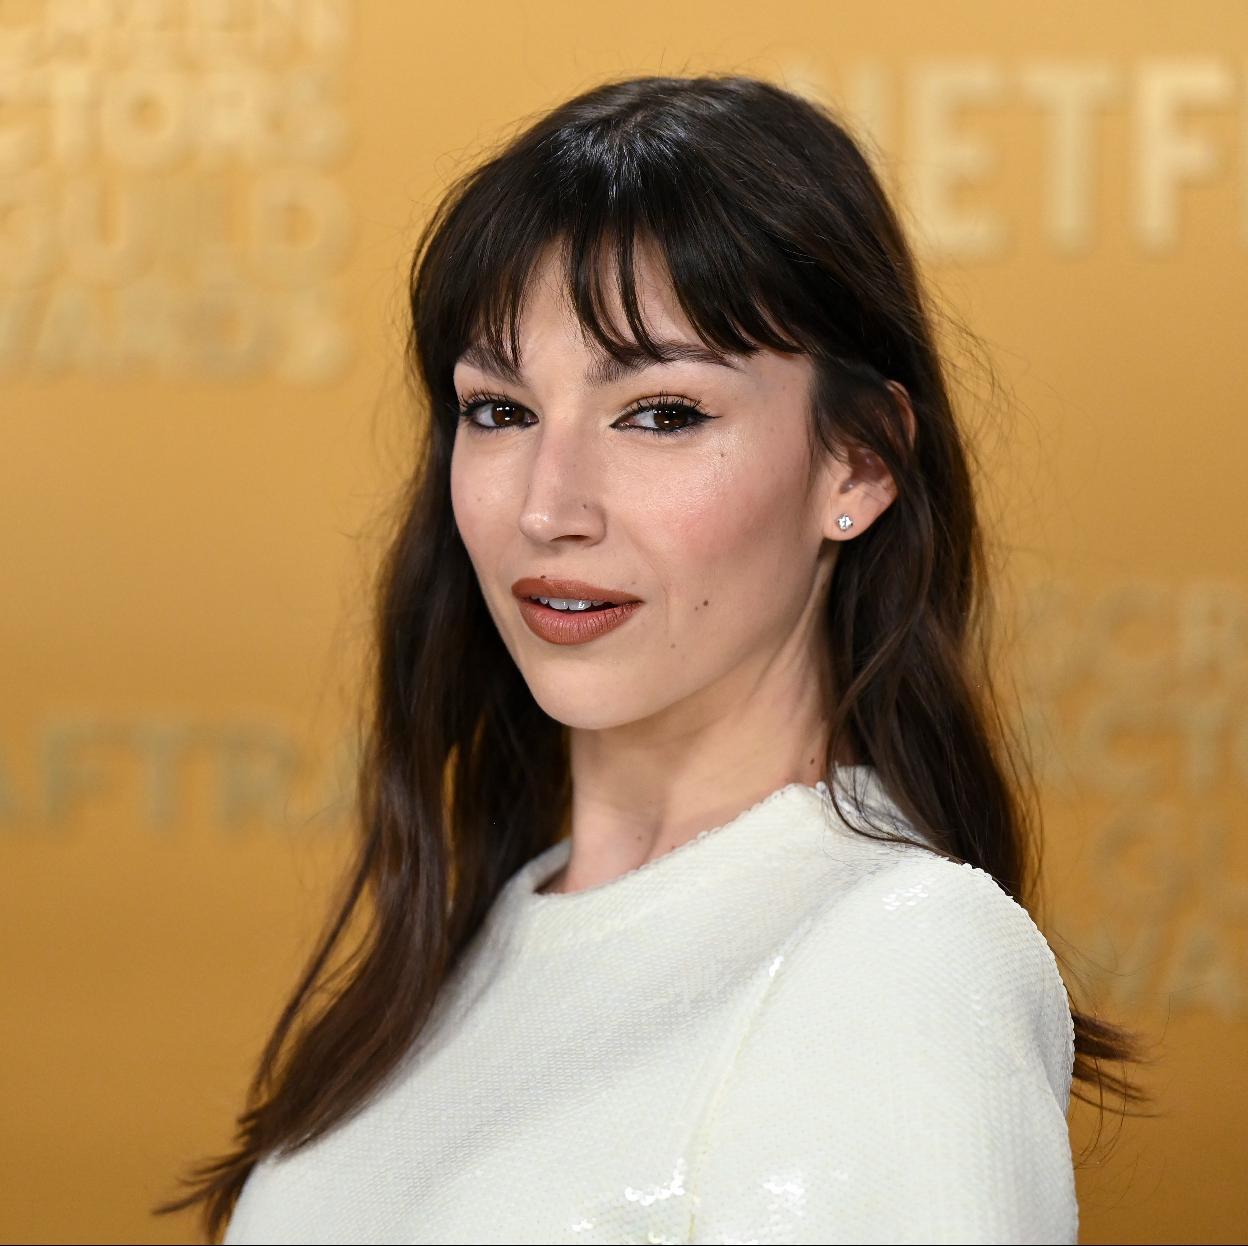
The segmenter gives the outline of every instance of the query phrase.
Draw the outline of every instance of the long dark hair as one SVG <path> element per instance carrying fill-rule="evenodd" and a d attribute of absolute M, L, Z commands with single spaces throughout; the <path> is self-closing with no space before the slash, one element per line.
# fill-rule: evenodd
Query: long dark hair
<path fill-rule="evenodd" d="M 897 482 L 897 499 L 860 538 L 842 543 L 824 610 L 830 731 L 825 773 L 846 744 L 942 853 L 986 870 L 1020 903 L 1030 897 L 1038 868 L 1034 782 L 1022 747 L 1004 718 L 989 670 L 989 594 L 968 449 L 957 425 L 929 306 L 901 225 L 862 149 L 829 110 L 777 86 L 747 77 L 645 77 L 600 84 L 542 116 L 451 187 L 420 236 L 410 271 L 412 377 L 428 418 L 419 424 L 416 465 L 378 581 L 374 681 L 358 787 L 361 840 L 341 897 L 260 1058 L 232 1152 L 200 1166 L 188 1180 L 193 1191 L 157 1210 L 201 1205 L 209 1238 L 219 1237 L 252 1167 L 267 1154 L 301 1148 L 359 1108 L 414 1045 L 443 984 L 511 874 L 564 833 L 571 795 L 566 729 L 539 708 L 492 623 L 452 514 L 449 474 L 457 407 L 451 372 L 470 342 L 516 362 L 522 301 L 537 259 L 557 242 L 577 317 L 614 358 L 662 357 L 639 313 L 633 255 L 642 242 L 658 248 L 687 319 L 706 342 L 725 352 L 802 351 L 813 360 L 812 443 L 831 451 L 855 443 L 876 452 Z M 1075 1095 L 1145 1103 L 1147 1095 L 1101 1062 L 1141 1060 L 1137 1037 L 1102 1019 L 1075 1010 Z M 628 325 L 624 334 L 605 311 L 603 280 L 614 281 Z M 893 381 L 904 387 L 918 424 L 912 443 Z"/>

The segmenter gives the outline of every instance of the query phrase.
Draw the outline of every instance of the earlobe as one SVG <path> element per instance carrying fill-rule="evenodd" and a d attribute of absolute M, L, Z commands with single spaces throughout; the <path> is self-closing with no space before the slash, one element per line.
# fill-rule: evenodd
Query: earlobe
<path fill-rule="evenodd" d="M 892 476 L 878 455 L 864 448 L 850 453 L 851 472 L 835 490 L 837 496 L 829 499 L 831 524 L 824 535 L 839 540 L 854 529 L 861 533 L 895 500 L 897 490 Z"/>
<path fill-rule="evenodd" d="M 824 536 L 830 539 L 846 539 L 846 534 L 856 529 L 860 533 L 891 505 L 897 494 L 895 481 L 879 456 L 864 446 L 849 447 L 847 459 L 840 461 L 849 467 L 848 475 L 834 488 L 837 494 L 852 493 L 853 503 L 845 510 L 846 498 L 838 497 L 830 508 L 831 523 L 826 526 Z M 917 436 L 917 422 L 908 392 L 900 382 L 890 380 L 885 383 L 903 412 L 911 450 Z"/>
<path fill-rule="evenodd" d="M 887 476 L 877 484 L 866 484 L 861 490 L 857 486 L 862 481 L 849 481 L 845 487 L 854 491 L 854 500 L 848 509 L 838 510 L 829 530 L 825 530 L 825 536 L 834 539 L 844 539 L 852 532 L 863 530 L 890 505 L 895 494 L 891 486 L 891 477 Z M 843 499 L 838 505 L 846 506 Z"/>

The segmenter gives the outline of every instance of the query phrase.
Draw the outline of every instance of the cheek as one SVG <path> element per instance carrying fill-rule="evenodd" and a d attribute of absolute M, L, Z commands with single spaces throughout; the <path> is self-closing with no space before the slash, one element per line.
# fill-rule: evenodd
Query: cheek
<path fill-rule="evenodd" d="M 450 476 L 451 501 L 454 518 L 461 537 L 475 564 L 478 551 L 488 547 L 492 533 L 498 527 L 504 508 L 498 480 L 491 481 L 486 466 L 459 437 L 452 453 Z"/>
<path fill-rule="evenodd" d="M 651 483 L 647 493 L 653 533 L 663 552 L 654 551 L 669 571 L 668 582 L 677 595 L 685 584 L 708 599 L 717 587 L 722 597 L 732 584 L 733 597 L 740 596 L 740 581 L 763 574 L 773 584 L 784 567 L 801 563 L 808 517 L 804 491 L 804 464 L 795 453 L 776 453 L 778 446 L 760 447 L 741 442 L 717 450 L 710 469 L 696 477 Z M 756 577 L 749 590 L 756 597 L 760 590 Z"/>
<path fill-rule="evenodd" d="M 471 549 L 469 534 L 473 525 L 473 511 L 474 499 L 468 472 L 465 467 L 463 458 L 457 441 L 451 456 L 450 487 L 452 510 L 456 525 L 465 543 Z"/>

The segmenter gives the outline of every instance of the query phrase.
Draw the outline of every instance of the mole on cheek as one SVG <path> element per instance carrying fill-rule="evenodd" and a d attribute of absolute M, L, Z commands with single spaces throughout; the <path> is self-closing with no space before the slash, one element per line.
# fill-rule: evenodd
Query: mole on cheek
<path fill-rule="evenodd" d="M 702 604 L 704 606 L 708 606 L 709 604 L 709 600 L 705 598 Z"/>

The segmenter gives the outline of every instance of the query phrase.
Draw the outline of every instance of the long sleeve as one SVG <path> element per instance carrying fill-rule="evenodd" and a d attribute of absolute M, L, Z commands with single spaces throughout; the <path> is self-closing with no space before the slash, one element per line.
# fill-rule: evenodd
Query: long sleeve
<path fill-rule="evenodd" d="M 805 926 L 770 967 L 771 980 L 714 1104 L 691 1176 L 694 1243 L 1075 1243 L 1078 1215 L 1066 1118 L 1073 1054 L 1073 1033 L 1067 995 L 1050 948 L 1028 914 L 982 870 L 917 853 L 867 878 Z"/>

